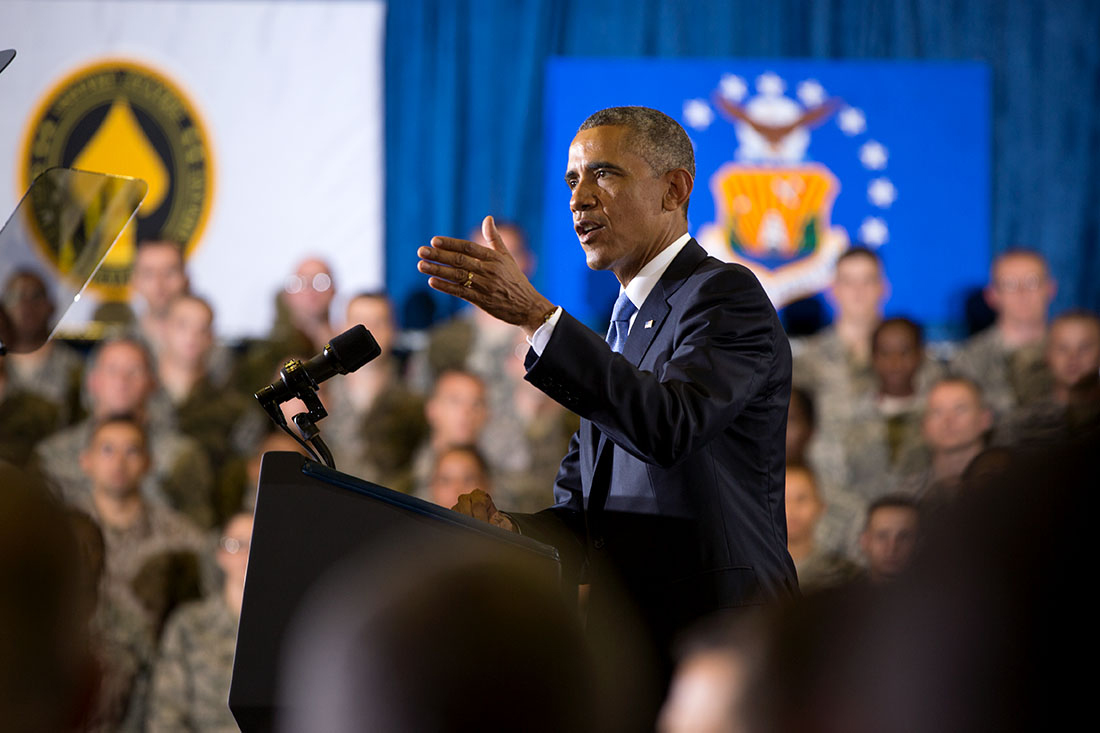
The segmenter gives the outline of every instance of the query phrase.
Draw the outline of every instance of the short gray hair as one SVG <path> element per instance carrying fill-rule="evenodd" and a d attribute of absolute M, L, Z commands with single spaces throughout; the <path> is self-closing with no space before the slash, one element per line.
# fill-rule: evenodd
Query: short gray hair
<path fill-rule="evenodd" d="M 692 143 L 682 126 L 669 116 L 655 109 L 638 106 L 624 106 L 607 108 L 593 113 L 578 127 L 578 132 L 601 126 L 621 126 L 629 129 L 630 148 L 649 164 L 654 173 L 659 176 L 672 170 L 682 168 L 688 171 L 694 181 L 695 165 Z M 683 209 L 686 216 L 688 204 L 686 200 Z"/>

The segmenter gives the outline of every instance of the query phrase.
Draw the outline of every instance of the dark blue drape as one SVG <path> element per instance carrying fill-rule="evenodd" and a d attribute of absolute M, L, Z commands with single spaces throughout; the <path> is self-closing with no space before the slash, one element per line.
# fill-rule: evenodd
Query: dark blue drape
<path fill-rule="evenodd" d="M 415 270 L 415 249 L 435 234 L 462 235 L 488 213 L 523 224 L 537 253 L 542 221 L 542 83 L 544 63 L 548 56 L 690 57 L 709 56 L 978 60 L 989 63 L 993 73 L 993 182 L 992 240 L 994 252 L 1017 245 L 1044 252 L 1060 284 L 1055 310 L 1072 305 L 1100 308 L 1100 3 L 1082 0 L 603 0 L 393 0 L 389 3 L 386 40 L 387 278 L 399 302 L 425 285 Z M 575 80 L 578 96 L 602 83 L 598 73 Z M 454 301 L 441 296 L 434 301 L 445 311 L 456 307 Z M 540 252 L 541 267 L 549 267 L 557 253 Z"/>

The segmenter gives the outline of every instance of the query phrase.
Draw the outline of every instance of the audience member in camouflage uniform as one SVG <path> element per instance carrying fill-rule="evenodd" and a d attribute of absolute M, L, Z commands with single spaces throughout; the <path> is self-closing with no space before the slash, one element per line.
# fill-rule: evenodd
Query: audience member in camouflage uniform
<path fill-rule="evenodd" d="M 266 430 L 269 418 L 254 400 L 217 383 L 208 370 L 209 359 L 214 345 L 213 311 L 206 301 L 196 296 L 185 294 L 174 299 L 168 307 L 163 322 L 160 353 L 157 360 L 157 377 L 163 392 L 172 408 L 177 429 L 203 446 L 215 473 L 219 473 L 231 458 L 245 454 L 252 449 Z"/>
<path fill-rule="evenodd" d="M 841 484 L 828 485 L 814 467 L 815 483 L 826 507 L 823 515 L 815 525 L 815 545 L 852 557 L 858 556 L 857 540 L 864 523 L 866 503 Z M 788 464 L 815 466 L 808 454 L 808 448 L 816 431 L 816 413 L 813 399 L 807 391 L 798 387 L 793 387 L 789 405 L 786 438 L 786 456 Z"/>
<path fill-rule="evenodd" d="M 429 498 L 429 480 L 438 455 L 447 448 L 459 445 L 476 445 L 480 448 L 483 429 L 488 419 L 487 390 L 481 379 L 469 372 L 449 371 L 440 375 L 431 396 L 425 404 L 425 414 L 429 427 L 429 435 L 417 451 L 413 464 L 415 493 L 422 498 Z"/>
<path fill-rule="evenodd" d="M 799 586 L 804 592 L 841 584 L 859 575 L 858 567 L 841 554 L 818 545 L 815 539 L 815 529 L 825 510 L 825 505 L 811 470 L 805 465 L 788 464 L 786 471 L 785 500 L 787 522 L 788 548 L 797 570 Z"/>
<path fill-rule="evenodd" d="M 37 273 L 21 269 L 11 276 L 4 286 L 0 304 L 10 320 L 11 331 L 6 340 L 8 351 L 8 378 L 23 392 L 34 394 L 56 405 L 62 422 L 68 425 L 81 415 L 81 407 L 79 401 L 83 356 L 74 349 L 62 343 L 47 340 L 52 329 L 55 306 L 50 300 L 46 284 Z"/>
<path fill-rule="evenodd" d="M 155 559 L 174 553 L 192 557 L 197 577 L 198 560 L 206 550 L 206 543 L 198 528 L 182 515 L 167 507 L 146 500 L 142 494 L 141 483 L 151 464 L 145 436 L 140 426 L 131 416 L 107 417 L 94 425 L 87 445 L 80 458 L 81 465 L 90 482 L 91 492 L 75 505 L 95 518 L 104 533 L 106 582 L 138 601 L 148 613 L 150 625 L 155 629 L 159 626 L 165 604 L 161 602 L 166 588 L 172 588 L 175 580 L 150 576 L 147 569 Z M 135 587 L 135 580 L 143 571 L 145 588 Z"/>
<path fill-rule="evenodd" d="M 892 491 L 896 479 L 895 470 L 899 457 L 907 450 L 920 443 L 923 402 L 916 385 L 918 372 L 924 360 L 922 330 L 918 324 L 904 317 L 884 320 L 875 330 L 872 339 L 872 365 L 876 383 L 874 391 L 859 395 L 853 407 L 851 423 L 844 440 L 847 463 L 847 487 L 868 501 Z"/>
<path fill-rule="evenodd" d="M 931 511 L 954 499 L 963 473 L 967 466 L 984 448 L 993 422 L 992 412 L 984 402 L 980 387 L 962 376 L 942 379 L 929 392 L 922 424 L 923 445 L 902 456 L 899 462 L 899 492 L 916 497 Z"/>
<path fill-rule="evenodd" d="M 10 356 L 0 356 L 0 459 L 21 467 L 27 464 L 36 445 L 59 427 L 59 411 L 56 405 L 19 388 L 7 376 L 7 366 Z"/>
<path fill-rule="evenodd" d="M 241 392 L 251 394 L 268 382 L 271 374 L 276 372 L 288 358 L 307 358 L 321 351 L 336 333 L 330 322 L 330 309 L 336 293 L 336 288 L 331 269 L 327 263 L 313 256 L 302 261 L 296 266 L 294 274 L 288 276 L 281 290 L 275 297 L 275 319 L 268 336 L 252 345 L 244 359 L 236 381 Z"/>
<path fill-rule="evenodd" d="M 181 511 L 202 527 L 212 524 L 211 493 L 213 482 L 209 461 L 201 447 L 192 439 L 182 435 L 176 430 L 167 405 L 153 398 L 155 383 L 149 354 L 141 343 L 128 338 L 101 343 L 90 357 L 86 385 L 91 417 L 42 441 L 35 450 L 35 463 L 67 500 L 76 501 L 88 495 L 88 483 L 80 464 L 80 456 L 90 439 L 95 422 L 113 414 L 133 414 L 142 422 L 150 437 L 153 466 L 146 478 L 145 493 L 155 503 L 166 503 Z"/>
<path fill-rule="evenodd" d="M 71 508 L 68 517 L 80 549 L 84 591 L 84 604 L 88 609 L 91 647 L 100 672 L 100 679 L 90 721 L 86 730 L 98 733 L 140 733 L 144 730 L 145 710 L 154 654 L 153 634 L 146 614 L 130 595 L 121 593 L 117 586 L 103 583 L 105 555 L 104 537 L 98 525 L 88 514 Z"/>
<path fill-rule="evenodd" d="M 914 499 L 910 496 L 893 494 L 880 497 L 868 507 L 865 529 L 860 537 L 860 547 L 866 563 L 868 580 L 874 584 L 890 582 L 908 567 L 916 550 L 920 537 L 921 514 Z"/>
<path fill-rule="evenodd" d="M 1049 389 L 1049 376 L 1043 365 L 1043 343 L 1046 337 L 1048 309 L 1055 292 L 1055 282 L 1051 279 L 1045 260 L 1038 253 L 1021 250 L 1012 250 L 999 255 L 992 264 L 991 281 L 985 291 L 986 300 L 997 315 L 995 324 L 966 341 L 952 361 L 952 370 L 971 379 L 981 386 L 985 399 L 999 417 L 1006 415 L 1014 408 L 1032 401 Z"/>
<path fill-rule="evenodd" d="M 1088 425 L 1094 425 L 1100 418 L 1100 320 L 1095 313 L 1083 310 L 1074 310 L 1062 314 L 1051 323 L 1045 351 L 1045 361 L 1052 378 L 1052 388 L 1042 399 L 1017 409 L 997 425 L 994 442 L 1002 444 L 1046 442 L 1050 443 L 1064 441 Z"/>
<path fill-rule="evenodd" d="M 381 355 L 356 371 L 326 383 L 329 416 L 321 426 L 323 435 L 332 450 L 337 467 L 342 471 L 396 490 L 408 492 L 412 489 L 411 465 L 414 451 L 428 433 L 423 399 L 408 390 L 401 381 L 392 350 L 396 333 L 391 303 L 384 294 L 367 293 L 356 296 L 348 304 L 344 329 L 360 324 L 370 331 L 381 349 Z"/>
<path fill-rule="evenodd" d="M 809 450 L 814 467 L 826 487 L 847 485 L 846 449 L 844 439 L 854 419 L 853 408 L 860 396 L 875 393 L 875 379 L 871 364 L 871 341 L 874 330 L 881 321 L 883 305 L 888 293 L 888 286 L 879 256 L 867 248 L 853 247 L 838 258 L 835 277 L 830 293 L 836 311 L 833 324 L 800 343 L 794 343 L 793 384 L 809 391 L 815 400 L 818 428 Z M 924 357 L 917 378 L 917 387 L 921 392 L 939 376 L 939 367 L 934 360 Z"/>
<path fill-rule="evenodd" d="M 217 554 L 217 563 L 225 575 L 221 592 L 178 609 L 166 626 L 155 668 L 147 729 L 150 733 L 192 731 L 205 733 L 234 732 L 238 730 L 227 704 L 251 533 L 253 520 L 250 514 L 237 514 L 226 524 Z"/>

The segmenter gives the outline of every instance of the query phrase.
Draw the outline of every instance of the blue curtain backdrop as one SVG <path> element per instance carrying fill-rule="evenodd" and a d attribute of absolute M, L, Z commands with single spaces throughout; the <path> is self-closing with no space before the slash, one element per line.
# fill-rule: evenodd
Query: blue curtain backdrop
<path fill-rule="evenodd" d="M 580 253 L 542 252 L 538 238 L 542 223 L 542 87 L 544 63 L 549 56 L 624 57 L 789 57 L 842 59 L 976 60 L 990 64 L 993 78 L 992 244 L 994 253 L 1016 245 L 1045 253 L 1060 284 L 1055 310 L 1073 305 L 1100 309 L 1100 3 L 1089 0 L 600 0 L 400 0 L 389 3 L 386 40 L 387 280 L 400 303 L 425 284 L 415 269 L 415 249 L 435 234 L 463 235 L 487 213 L 523 224 L 544 269 L 557 258 Z M 603 83 L 596 72 L 575 79 L 578 96 Z M 458 302 L 440 295 L 433 301 L 443 313 L 456 309 Z"/>

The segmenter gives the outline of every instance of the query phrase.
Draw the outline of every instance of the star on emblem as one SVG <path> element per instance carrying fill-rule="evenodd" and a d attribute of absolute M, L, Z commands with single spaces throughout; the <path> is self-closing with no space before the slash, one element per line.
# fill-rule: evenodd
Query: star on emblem
<path fill-rule="evenodd" d="M 878 217 L 868 217 L 863 220 L 858 232 L 859 240 L 868 246 L 874 248 L 878 248 L 887 242 L 889 237 L 888 229 L 884 220 Z"/>
<path fill-rule="evenodd" d="M 873 179 L 868 186 L 868 199 L 871 203 L 880 208 L 888 208 L 897 198 L 897 189 L 889 179 L 884 177 Z"/>
<path fill-rule="evenodd" d="M 685 101 L 683 108 L 683 116 L 686 123 L 693 128 L 699 130 L 704 130 L 708 128 L 713 121 L 715 116 L 710 107 L 705 100 L 697 98 Z"/>
<path fill-rule="evenodd" d="M 855 136 L 865 131 L 866 127 L 866 122 L 864 114 L 860 109 L 852 107 L 847 107 L 838 114 L 837 118 L 840 129 L 849 136 Z"/>
<path fill-rule="evenodd" d="M 797 88 L 797 96 L 801 103 L 806 107 L 815 107 L 823 103 L 826 96 L 824 88 L 817 80 L 809 79 L 800 83 Z"/>
<path fill-rule="evenodd" d="M 745 80 L 741 77 L 733 74 L 726 74 L 721 77 L 720 85 L 721 93 L 723 97 L 731 101 L 738 102 L 742 100 L 748 92 Z"/>
<path fill-rule="evenodd" d="M 888 160 L 888 151 L 881 143 L 872 140 L 863 144 L 859 151 L 859 157 L 861 162 L 866 169 L 873 170 L 881 170 L 885 168 Z"/>
<path fill-rule="evenodd" d="M 768 71 L 759 76 L 756 81 L 756 87 L 758 92 L 765 96 L 781 96 L 785 90 L 786 86 L 782 78 L 773 72 Z"/>

